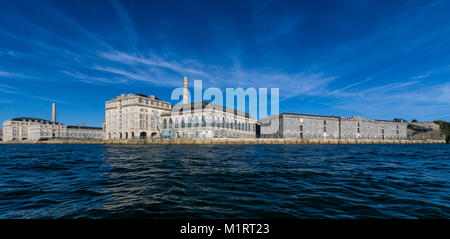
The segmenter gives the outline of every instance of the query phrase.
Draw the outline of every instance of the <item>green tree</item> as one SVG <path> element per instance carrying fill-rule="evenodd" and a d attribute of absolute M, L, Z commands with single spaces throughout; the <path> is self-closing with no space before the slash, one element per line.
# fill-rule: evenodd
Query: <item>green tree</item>
<path fill-rule="evenodd" d="M 434 121 L 434 123 L 438 124 L 443 135 L 444 134 L 446 136 L 446 140 L 448 144 L 450 140 L 450 124 L 449 122 L 438 120 L 440 121 Z"/>

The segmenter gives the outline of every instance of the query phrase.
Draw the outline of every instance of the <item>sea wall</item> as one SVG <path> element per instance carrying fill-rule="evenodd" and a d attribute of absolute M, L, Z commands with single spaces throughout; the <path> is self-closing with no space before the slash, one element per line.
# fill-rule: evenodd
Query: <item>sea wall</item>
<path fill-rule="evenodd" d="M 267 144 L 445 144 L 446 140 L 352 140 L 322 139 L 280 139 L 260 138 L 256 139 L 242 138 L 224 138 L 202 139 L 186 139 L 140 139 L 118 140 L 66 140 L 44 141 L 0 141 L 0 144 L 163 144 L 161 145 L 170 144 L 203 145 L 213 144 L 214 145 L 244 145 Z"/>

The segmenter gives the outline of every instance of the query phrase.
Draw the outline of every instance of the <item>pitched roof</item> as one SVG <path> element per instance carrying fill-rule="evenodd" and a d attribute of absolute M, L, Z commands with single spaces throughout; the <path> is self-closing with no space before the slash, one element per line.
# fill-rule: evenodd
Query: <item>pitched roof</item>
<path fill-rule="evenodd" d="M 11 121 L 20 121 L 33 122 L 47 124 L 58 124 L 62 125 L 62 123 L 56 122 L 51 122 L 53 121 L 38 118 L 24 117 L 21 117 L 17 118 L 11 119 Z"/>
<path fill-rule="evenodd" d="M 208 106 L 212 107 L 211 108 L 222 109 L 223 112 L 228 112 L 233 113 L 237 115 L 243 115 L 248 118 L 250 118 L 250 114 L 245 112 L 239 111 L 235 109 L 228 108 L 224 106 L 219 105 L 209 102 L 202 101 L 202 102 L 189 103 L 189 104 L 176 105 L 172 107 L 172 111 L 177 111 L 181 112 L 185 109 L 190 110 L 194 110 L 199 108 L 204 109 Z"/>
<path fill-rule="evenodd" d="M 98 127 L 82 126 L 67 126 L 67 128 L 74 129 L 88 129 L 99 130 L 103 130 L 103 128 L 102 127 Z"/>

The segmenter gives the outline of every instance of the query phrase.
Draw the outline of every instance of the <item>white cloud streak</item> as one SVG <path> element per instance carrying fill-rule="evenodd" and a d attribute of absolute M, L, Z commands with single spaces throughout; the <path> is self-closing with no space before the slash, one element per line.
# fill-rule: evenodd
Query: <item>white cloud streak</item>
<path fill-rule="evenodd" d="M 0 92 L 6 94 L 15 95 L 19 95 L 25 97 L 32 98 L 44 101 L 60 103 L 65 104 L 70 104 L 70 103 L 56 99 L 45 97 L 28 93 L 27 93 L 21 89 L 18 88 L 13 86 L 1 83 L 0 84 Z"/>

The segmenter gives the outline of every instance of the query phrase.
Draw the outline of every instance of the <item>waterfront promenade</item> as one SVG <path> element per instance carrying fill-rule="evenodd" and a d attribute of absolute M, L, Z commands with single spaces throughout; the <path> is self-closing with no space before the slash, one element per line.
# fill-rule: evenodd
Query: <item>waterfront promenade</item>
<path fill-rule="evenodd" d="M 242 138 L 224 138 L 198 139 L 179 138 L 177 139 L 139 139 L 117 140 L 63 140 L 41 141 L 0 141 L 0 144 L 153 144 L 161 144 L 165 145 L 169 144 L 180 145 L 178 144 L 193 145 L 244 145 L 267 144 L 445 144 L 446 140 L 368 140 L 326 139 L 278 139 L 260 138 L 256 139 Z"/>

